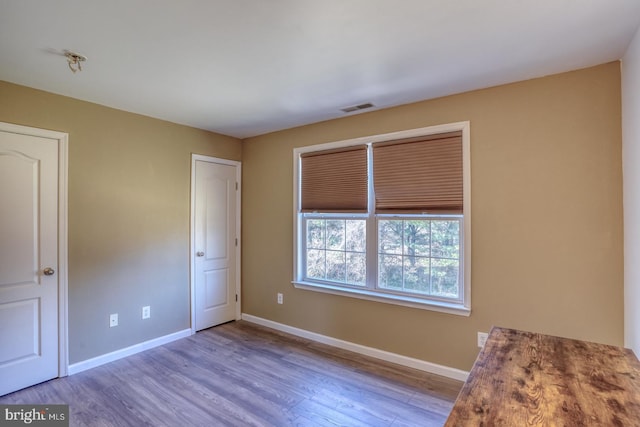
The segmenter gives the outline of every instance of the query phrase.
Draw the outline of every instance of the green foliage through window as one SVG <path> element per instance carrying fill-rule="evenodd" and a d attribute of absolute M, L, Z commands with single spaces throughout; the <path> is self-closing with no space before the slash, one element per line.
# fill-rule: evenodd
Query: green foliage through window
<path fill-rule="evenodd" d="M 460 221 L 439 219 L 435 220 L 421 219 L 385 219 L 378 221 L 378 286 L 383 289 L 448 298 L 459 298 L 460 241 Z"/>
<path fill-rule="evenodd" d="M 377 288 L 384 291 L 413 294 L 417 296 L 456 299 L 460 299 L 460 267 L 461 257 L 460 236 L 461 218 L 413 218 L 382 218 L 377 220 L 377 272 Z M 305 279 L 362 287 L 367 287 L 366 227 L 367 219 L 354 219 L 311 217 L 306 220 L 306 242 Z"/>
<path fill-rule="evenodd" d="M 366 220 L 338 219 L 311 219 L 306 222 L 307 247 L 306 266 L 306 276 L 310 279 L 316 279 L 362 286 L 366 285 Z"/>

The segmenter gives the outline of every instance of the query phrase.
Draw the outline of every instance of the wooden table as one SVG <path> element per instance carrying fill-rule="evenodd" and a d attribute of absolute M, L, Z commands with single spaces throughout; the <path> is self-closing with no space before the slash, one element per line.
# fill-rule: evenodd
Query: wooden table
<path fill-rule="evenodd" d="M 508 329 L 494 327 L 455 403 L 445 427 L 462 426 L 507 426 L 512 427 L 543 426 L 640 426 L 640 363 L 631 350 L 611 346 Z"/>

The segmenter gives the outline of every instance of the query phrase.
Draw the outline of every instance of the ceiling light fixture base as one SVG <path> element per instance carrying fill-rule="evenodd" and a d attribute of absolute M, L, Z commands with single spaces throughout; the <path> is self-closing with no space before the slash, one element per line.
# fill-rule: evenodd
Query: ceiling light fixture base
<path fill-rule="evenodd" d="M 78 71 L 82 71 L 82 62 L 86 61 L 87 57 L 78 53 L 66 50 L 63 52 L 67 59 L 70 70 L 74 73 Z"/>

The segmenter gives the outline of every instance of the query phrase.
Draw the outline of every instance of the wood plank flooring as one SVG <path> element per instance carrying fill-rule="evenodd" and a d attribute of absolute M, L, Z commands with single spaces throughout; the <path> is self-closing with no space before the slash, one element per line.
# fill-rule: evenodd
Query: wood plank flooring
<path fill-rule="evenodd" d="M 1 397 L 0 404 L 70 404 L 70 426 L 253 426 L 443 426 L 461 386 L 460 382 L 342 350 L 245 322 L 240 320 L 203 331 L 192 336 L 68 377 L 57 379 Z"/>

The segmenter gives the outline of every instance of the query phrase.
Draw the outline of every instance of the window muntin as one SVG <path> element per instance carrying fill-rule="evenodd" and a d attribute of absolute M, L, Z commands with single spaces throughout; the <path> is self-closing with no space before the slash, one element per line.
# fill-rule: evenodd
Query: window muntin
<path fill-rule="evenodd" d="M 376 263 L 377 278 L 367 281 L 367 218 L 341 218 L 329 214 L 304 214 L 304 225 L 306 237 L 303 280 L 307 281 L 377 289 L 382 292 L 400 294 L 410 294 L 415 297 L 462 301 L 462 273 L 461 262 L 462 246 L 460 242 L 462 215 L 442 217 L 427 215 L 413 215 L 375 216 L 377 247 L 376 256 L 370 261 Z"/>
<path fill-rule="evenodd" d="M 295 220 L 294 284 L 297 288 L 330 293 L 439 311 L 453 314 L 470 315 L 470 247 L 471 214 L 470 191 L 470 163 L 469 122 L 451 124 L 431 127 L 294 149 L 294 192 Z M 450 132 L 456 132 L 461 141 L 463 173 L 463 206 L 462 210 L 437 208 L 428 213 L 416 211 L 398 212 L 393 209 L 376 212 L 376 196 L 373 186 L 372 145 L 382 142 L 389 142 L 412 137 L 412 141 L 438 139 Z M 310 152 L 339 149 L 355 146 L 367 146 L 368 158 L 368 209 L 366 214 L 307 211 L 300 211 L 300 156 Z M 358 217 L 365 220 L 366 234 L 365 244 L 366 276 L 364 285 L 360 279 L 349 279 L 353 284 L 331 280 L 341 276 L 346 267 L 340 270 L 340 275 L 327 275 L 326 270 L 317 273 L 307 274 L 306 222 L 308 218 L 333 218 L 342 214 L 346 218 Z M 448 237 L 443 243 L 439 237 L 431 244 L 431 232 L 427 244 L 426 237 L 418 234 L 415 242 L 405 236 L 404 248 L 387 250 L 387 244 L 380 253 L 378 222 L 391 219 L 409 221 L 429 220 L 429 227 L 437 231 L 438 227 L 446 225 L 458 231 L 457 238 Z M 385 271 L 380 275 L 380 265 L 392 265 L 396 270 Z M 337 249 L 327 249 L 326 242 L 323 248 L 311 248 L 323 251 L 326 260 L 327 251 L 341 252 Z M 340 254 L 344 260 L 349 252 L 345 245 L 344 254 Z M 439 219 L 453 222 L 437 223 Z M 403 227 L 416 224 L 404 222 Z M 337 254 L 332 254 L 334 260 L 339 258 Z M 363 254 L 359 252 L 360 260 Z"/>
<path fill-rule="evenodd" d="M 304 221 L 306 238 L 305 257 L 305 268 L 304 279 L 310 281 L 322 281 L 338 283 L 354 286 L 366 287 L 366 219 L 340 218 L 329 216 L 307 214 Z"/>
<path fill-rule="evenodd" d="M 424 215 L 425 216 L 398 216 L 394 218 L 378 220 L 378 288 L 382 290 L 401 292 L 443 299 L 462 300 L 461 285 L 462 281 L 460 233 L 462 217 L 441 218 Z"/>

